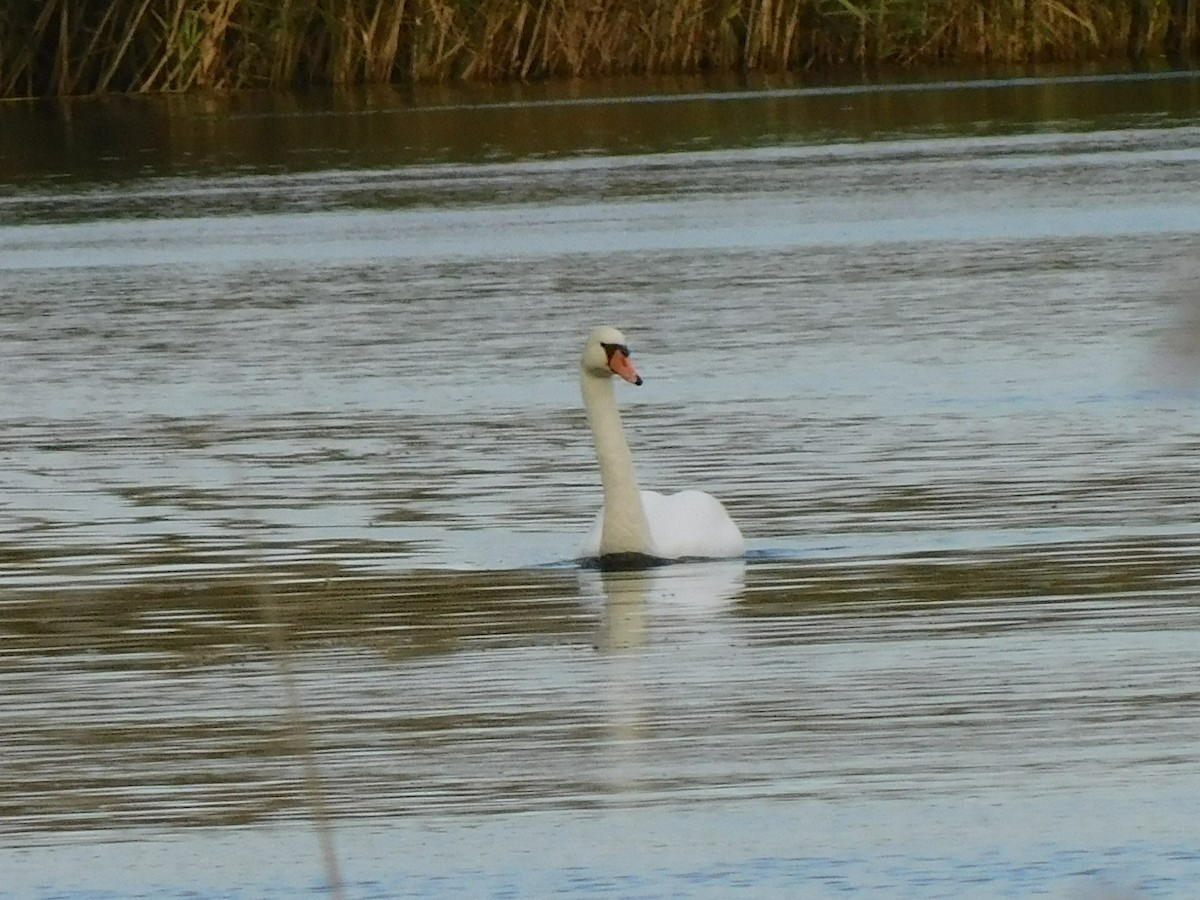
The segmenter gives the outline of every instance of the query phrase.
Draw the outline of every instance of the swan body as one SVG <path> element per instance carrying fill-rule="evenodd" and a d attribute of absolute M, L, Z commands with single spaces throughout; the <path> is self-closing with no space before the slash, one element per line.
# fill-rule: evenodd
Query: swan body
<path fill-rule="evenodd" d="M 624 335 L 613 327 L 599 327 L 590 332 L 581 359 L 581 392 L 599 463 L 604 500 L 604 505 L 580 549 L 583 558 L 643 565 L 683 559 L 728 558 L 744 556 L 744 539 L 718 499 L 697 489 L 669 495 L 639 489 L 631 452 L 625 437 L 611 377 L 616 375 L 633 384 L 643 384 L 632 362 Z"/>
<path fill-rule="evenodd" d="M 738 528 L 717 498 L 703 491 L 687 490 L 669 495 L 650 490 L 641 490 L 639 494 L 650 534 L 650 550 L 618 550 L 613 552 L 642 553 L 650 557 L 666 560 L 739 557 L 744 555 L 744 540 Z M 603 526 L 606 507 L 601 509 L 581 547 L 581 556 L 590 559 L 607 555 L 603 549 Z"/>

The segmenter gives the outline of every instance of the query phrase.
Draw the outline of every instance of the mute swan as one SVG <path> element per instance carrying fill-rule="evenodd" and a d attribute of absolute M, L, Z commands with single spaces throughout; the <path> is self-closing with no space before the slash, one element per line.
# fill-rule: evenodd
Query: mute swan
<path fill-rule="evenodd" d="M 716 498 L 702 491 L 688 490 L 671 495 L 639 490 L 630 449 L 625 437 L 611 379 L 614 374 L 635 385 L 644 383 L 631 360 L 625 336 L 615 328 L 600 327 L 590 331 L 581 358 L 581 391 L 601 473 L 604 505 L 580 549 L 584 559 L 598 559 L 602 568 L 629 568 L 649 566 L 672 560 L 743 557 L 744 541 L 739 529 Z"/>

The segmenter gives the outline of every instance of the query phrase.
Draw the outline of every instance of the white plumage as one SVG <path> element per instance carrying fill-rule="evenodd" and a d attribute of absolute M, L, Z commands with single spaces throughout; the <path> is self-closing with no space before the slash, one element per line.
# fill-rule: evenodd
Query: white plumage
<path fill-rule="evenodd" d="M 581 556 L 591 559 L 617 555 L 629 555 L 665 560 L 742 557 L 745 553 L 743 536 L 718 499 L 700 490 L 687 490 L 672 495 L 640 490 L 613 389 L 612 376 L 617 375 L 638 386 L 643 382 L 633 364 L 624 335 L 614 328 L 600 327 L 588 334 L 581 361 L 581 391 L 599 462 L 604 498 L 602 509 L 581 547 Z"/>

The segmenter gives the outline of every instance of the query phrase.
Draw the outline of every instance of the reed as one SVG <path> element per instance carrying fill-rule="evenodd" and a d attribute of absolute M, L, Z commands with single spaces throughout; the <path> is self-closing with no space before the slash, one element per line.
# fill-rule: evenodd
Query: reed
<path fill-rule="evenodd" d="M 1161 53 L 1193 56 L 1200 48 L 1198 0 L 10 0 L 0 8 L 0 96 L 11 97 L 123 91 L 174 91 L 335 84 L 367 84 L 582 77 L 630 74 L 735 71 L 783 72 L 846 65 L 974 63 L 1080 62 Z"/>

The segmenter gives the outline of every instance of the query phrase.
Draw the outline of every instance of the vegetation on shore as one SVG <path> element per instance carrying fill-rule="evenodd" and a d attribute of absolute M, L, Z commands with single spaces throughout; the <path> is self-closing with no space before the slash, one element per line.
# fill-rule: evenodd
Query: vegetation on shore
<path fill-rule="evenodd" d="M 736 71 L 783 72 L 847 65 L 1067 62 L 1192 55 L 1200 48 L 1200 4 L 1194 0 L 13 0 L 0 8 L 0 97 L 304 86 L 315 84 L 376 84 Z"/>

